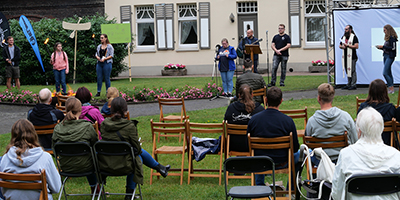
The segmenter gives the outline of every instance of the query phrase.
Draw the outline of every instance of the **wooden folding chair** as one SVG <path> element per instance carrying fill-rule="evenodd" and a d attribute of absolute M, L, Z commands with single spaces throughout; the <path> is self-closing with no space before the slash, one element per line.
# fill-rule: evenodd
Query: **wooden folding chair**
<path fill-rule="evenodd" d="M 158 154 L 181 154 L 181 168 L 176 169 L 171 169 L 168 171 L 181 171 L 178 173 L 168 173 L 168 176 L 180 176 L 180 184 L 182 185 L 183 181 L 184 163 L 184 158 L 187 151 L 187 143 L 186 126 L 185 122 L 171 123 L 153 122 L 153 119 L 151 119 L 151 127 L 153 144 L 152 153 L 153 158 L 158 162 Z M 161 134 L 159 133 L 172 134 L 184 133 L 183 142 L 178 145 L 174 146 L 161 146 L 160 141 L 156 140 L 157 134 Z M 153 180 L 153 176 L 157 176 L 157 179 L 162 175 L 152 169 L 151 168 L 150 181 L 150 186 Z"/>
<path fill-rule="evenodd" d="M 295 181 L 295 167 L 294 163 L 293 144 L 292 132 L 290 132 L 289 136 L 285 136 L 273 138 L 251 137 L 249 132 L 248 135 L 249 149 L 251 152 L 251 156 L 255 156 L 254 150 L 271 150 L 284 149 L 288 151 L 288 159 L 287 168 L 281 169 L 275 169 L 275 173 L 281 173 L 288 174 L 288 186 L 287 191 L 276 191 L 277 194 L 288 194 L 288 199 L 291 199 L 291 195 L 296 193 L 296 189 L 295 185 L 297 185 L 292 181 Z M 254 174 L 252 174 L 252 185 L 255 185 L 255 181 Z M 256 173 L 259 174 L 272 174 L 272 171 L 269 171 L 265 173 Z M 293 184 L 295 190 L 291 190 Z"/>
<path fill-rule="evenodd" d="M 391 122 L 393 123 L 393 130 L 391 134 L 391 146 L 395 148 L 400 149 L 399 137 L 400 129 L 400 123 L 394 118 L 393 117 Z M 385 127 L 383 132 L 387 131 L 386 130 L 386 127 Z M 385 124 L 387 123 L 386 121 Z"/>
<path fill-rule="evenodd" d="M 281 110 L 279 111 L 287 115 L 293 119 L 302 118 L 304 118 L 304 129 L 300 130 L 297 130 L 297 135 L 301 137 L 305 136 L 304 135 L 306 126 L 308 121 L 307 112 L 307 107 L 306 105 L 304 109 L 288 110 Z"/>
<path fill-rule="evenodd" d="M 99 140 L 100 140 L 99 129 L 98 123 L 96 120 L 95 123 L 92 124 L 92 125 L 96 132 Z"/>
<path fill-rule="evenodd" d="M 362 103 L 366 101 L 366 99 L 359 99 L 358 95 L 357 97 L 356 95 L 356 113 L 357 113 L 359 108 L 361 104 Z"/>
<path fill-rule="evenodd" d="M 230 124 L 225 121 L 226 139 L 226 148 L 225 159 L 226 159 L 233 156 L 250 156 L 251 154 L 249 150 L 248 150 L 247 131 L 247 125 L 244 125 Z M 247 149 L 246 151 L 236 151 L 232 150 L 231 141 L 232 136 L 236 137 L 234 136 L 243 138 L 242 142 L 239 146 L 243 147 L 243 149 Z M 228 184 L 229 179 L 251 179 L 251 175 L 246 176 L 244 175 L 237 176 L 231 175 L 228 172 L 226 180 Z"/>
<path fill-rule="evenodd" d="M 130 120 L 130 116 L 129 111 L 127 111 L 124 116 L 125 119 Z M 112 117 L 113 115 L 114 114 L 109 114 L 109 115 L 102 113 L 101 113 L 104 118 L 108 117 Z"/>
<path fill-rule="evenodd" d="M 57 121 L 57 123 L 49 125 L 39 126 L 34 126 L 35 130 L 38 136 L 39 135 L 52 135 L 54 130 L 54 128 L 58 123 Z M 53 150 L 51 149 L 45 149 L 45 151 L 51 154 L 53 154 Z"/>
<path fill-rule="evenodd" d="M 266 108 L 266 100 L 265 98 L 267 93 L 267 89 L 265 85 L 264 87 L 256 90 L 253 90 L 253 97 L 257 96 L 261 96 L 262 100 L 263 100 L 264 108 L 265 110 Z"/>
<path fill-rule="evenodd" d="M 160 116 L 159 120 L 160 122 L 173 121 L 183 122 L 185 120 L 189 118 L 190 117 L 186 115 L 186 111 L 185 107 L 184 98 L 182 97 L 180 98 L 158 98 L 159 107 L 160 111 Z M 181 106 L 181 116 L 173 115 L 164 116 L 164 112 L 163 107 L 166 106 Z M 160 137 L 166 137 L 164 138 L 173 137 L 179 137 L 179 142 L 181 142 L 181 134 L 183 133 L 180 133 L 176 135 L 174 134 L 166 134 L 164 135 L 158 134 L 158 142 L 160 139 Z"/>
<path fill-rule="evenodd" d="M 303 144 L 307 145 L 310 149 L 318 148 L 321 147 L 324 151 L 324 149 L 335 148 L 343 148 L 348 146 L 348 135 L 346 130 L 343 135 L 335 136 L 327 138 L 318 138 L 310 136 L 304 136 L 303 140 Z M 313 166 L 312 171 L 313 175 L 317 172 L 317 168 Z M 310 180 L 309 174 L 307 172 L 307 178 Z M 307 171 L 309 171 L 308 167 L 310 166 L 306 165 L 307 169 Z"/>
<path fill-rule="evenodd" d="M 64 95 L 57 95 L 58 104 L 57 102 L 56 106 L 56 110 L 57 109 L 61 110 L 64 114 L 66 113 L 65 104 L 65 103 L 70 96 Z"/>
<path fill-rule="evenodd" d="M 23 190 L 40 190 L 40 196 L 39 200 L 48 200 L 48 196 L 47 183 L 45 169 L 42 169 L 40 174 L 20 174 L 8 173 L 0 172 L 0 188 L 5 188 Z"/>
<path fill-rule="evenodd" d="M 189 185 L 191 178 L 198 177 L 212 177 L 219 178 L 219 185 L 221 185 L 222 175 L 224 144 L 224 123 L 192 123 L 187 120 L 187 131 L 189 143 L 189 157 L 188 180 Z M 221 138 L 219 151 L 213 154 L 209 153 L 205 154 L 208 156 L 215 155 L 219 155 L 219 168 L 215 169 L 209 169 L 211 168 L 203 169 L 194 169 L 193 164 L 193 160 L 194 154 L 192 145 L 193 141 L 192 136 L 200 137 L 204 137 L 203 136 L 208 138 L 217 136 Z M 210 172 L 213 174 L 197 173 L 194 172 Z M 202 160 L 203 163 L 207 161 Z M 214 173 L 217 172 L 217 174 Z"/>

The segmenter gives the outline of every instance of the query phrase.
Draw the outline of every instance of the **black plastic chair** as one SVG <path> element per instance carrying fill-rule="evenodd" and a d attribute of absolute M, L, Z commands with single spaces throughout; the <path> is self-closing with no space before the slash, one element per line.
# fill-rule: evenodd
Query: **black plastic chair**
<path fill-rule="evenodd" d="M 227 172 L 241 174 L 245 173 L 264 172 L 272 169 L 272 175 L 273 183 L 275 183 L 275 166 L 273 161 L 270 157 L 266 156 L 254 156 L 252 157 L 230 157 L 224 161 L 224 170 L 225 188 L 226 200 L 227 200 L 230 195 L 231 199 L 235 198 L 247 198 L 245 199 L 268 197 L 270 200 L 272 194 L 276 200 L 276 195 L 275 193 L 276 189 L 274 184 L 272 189 L 268 186 L 235 186 L 231 188 L 228 193 L 227 182 Z"/>
<path fill-rule="evenodd" d="M 65 190 L 65 185 L 69 177 L 84 177 L 90 175 L 94 173 L 98 181 L 99 179 L 94 153 L 91 147 L 85 142 L 75 142 L 71 143 L 59 142 L 54 145 L 53 150 L 56 159 L 56 163 L 59 170 L 60 175 L 65 177 L 63 181 L 62 186 L 60 191 L 59 200 L 61 199 L 63 191 L 66 200 L 68 196 L 92 196 L 92 200 L 94 200 L 96 194 L 96 190 L 91 194 L 67 194 Z M 92 162 L 92 167 L 82 170 L 82 168 L 76 169 L 76 167 L 72 167 L 73 169 L 70 168 L 73 163 L 67 162 L 77 157 L 87 157 L 89 162 Z M 95 188 L 97 188 L 98 184 L 97 182 Z M 68 158 L 68 161 L 63 160 Z"/>
<path fill-rule="evenodd" d="M 371 195 L 379 195 L 390 194 L 400 192 L 400 174 L 394 173 L 396 174 L 357 174 L 352 176 L 346 180 L 346 186 L 345 199 L 347 199 L 348 193 L 370 196 Z"/>
<path fill-rule="evenodd" d="M 99 175 L 101 178 L 101 191 L 104 191 L 105 177 L 110 176 L 125 176 L 131 174 L 129 173 L 134 173 L 135 169 L 135 155 L 132 146 L 128 142 L 120 141 L 97 141 L 94 146 L 96 158 L 98 165 L 99 171 Z M 113 169 L 112 167 L 116 163 L 127 163 L 126 160 L 132 160 L 131 165 L 125 165 L 121 167 L 123 168 L 117 169 Z M 132 194 L 130 193 L 107 193 L 107 195 L 128 195 L 132 195 L 132 200 L 135 198 L 136 188 L 135 188 Z M 140 184 L 137 184 L 137 188 L 139 189 L 139 194 L 141 200 L 142 196 Z"/>

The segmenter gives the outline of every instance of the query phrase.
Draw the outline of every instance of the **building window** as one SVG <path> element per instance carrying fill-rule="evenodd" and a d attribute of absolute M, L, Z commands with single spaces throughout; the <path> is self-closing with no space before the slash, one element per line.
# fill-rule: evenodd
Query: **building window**
<path fill-rule="evenodd" d="M 178 8 L 178 12 L 179 34 L 179 43 L 180 47 L 195 47 L 197 48 L 198 35 L 197 26 L 197 8 L 196 4 L 186 4 L 184 5 L 179 5 Z"/>
<path fill-rule="evenodd" d="M 257 2 L 238 2 L 237 7 L 237 12 L 238 14 L 242 14 L 257 13 Z"/>
<path fill-rule="evenodd" d="M 136 8 L 136 28 L 137 42 L 137 46 L 139 49 L 142 48 L 149 48 L 154 49 L 155 42 L 154 29 L 154 7 L 152 6 L 139 6 L 137 7 Z"/>
<path fill-rule="evenodd" d="M 318 46 L 324 46 L 325 36 L 324 31 L 325 9 L 325 1 L 305 1 L 305 28 L 306 32 L 305 36 L 306 40 L 306 45 L 309 46 L 315 45 Z"/>

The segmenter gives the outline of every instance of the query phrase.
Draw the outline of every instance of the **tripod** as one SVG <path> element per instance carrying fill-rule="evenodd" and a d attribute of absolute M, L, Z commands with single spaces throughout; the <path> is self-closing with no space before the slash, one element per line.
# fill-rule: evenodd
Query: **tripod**
<path fill-rule="evenodd" d="M 215 76 L 217 88 L 218 88 L 218 71 L 219 71 L 218 69 L 217 60 L 216 58 L 219 52 L 219 50 L 221 46 L 218 44 L 215 46 L 216 50 L 215 49 L 216 54 L 214 58 L 214 63 L 212 75 L 212 80 L 213 80 Z M 227 98 L 229 97 L 220 96 L 218 92 L 215 96 L 210 99 L 210 101 L 214 100 L 218 98 Z"/>

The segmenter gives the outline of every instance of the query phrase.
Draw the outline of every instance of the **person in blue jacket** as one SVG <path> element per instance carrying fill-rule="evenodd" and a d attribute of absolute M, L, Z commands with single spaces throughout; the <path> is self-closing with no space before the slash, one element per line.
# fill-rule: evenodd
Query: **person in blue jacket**
<path fill-rule="evenodd" d="M 224 95 L 230 97 L 232 96 L 233 84 L 233 77 L 236 66 L 234 61 L 237 57 L 236 51 L 235 51 L 234 47 L 230 46 L 228 40 L 224 37 L 221 41 L 222 46 L 220 47 L 216 56 L 216 60 L 219 60 L 219 65 L 218 65 L 222 80 L 223 84 Z"/>
<path fill-rule="evenodd" d="M 388 25 L 385 25 L 383 29 L 385 34 L 385 38 L 384 36 L 385 41 L 384 45 L 377 45 L 376 47 L 379 49 L 383 50 L 384 64 L 383 75 L 387 83 L 388 91 L 389 95 L 394 93 L 393 78 L 391 67 L 394 61 L 396 56 L 397 46 L 396 42 L 398 41 L 396 32 L 391 25 L 387 24 Z"/>

